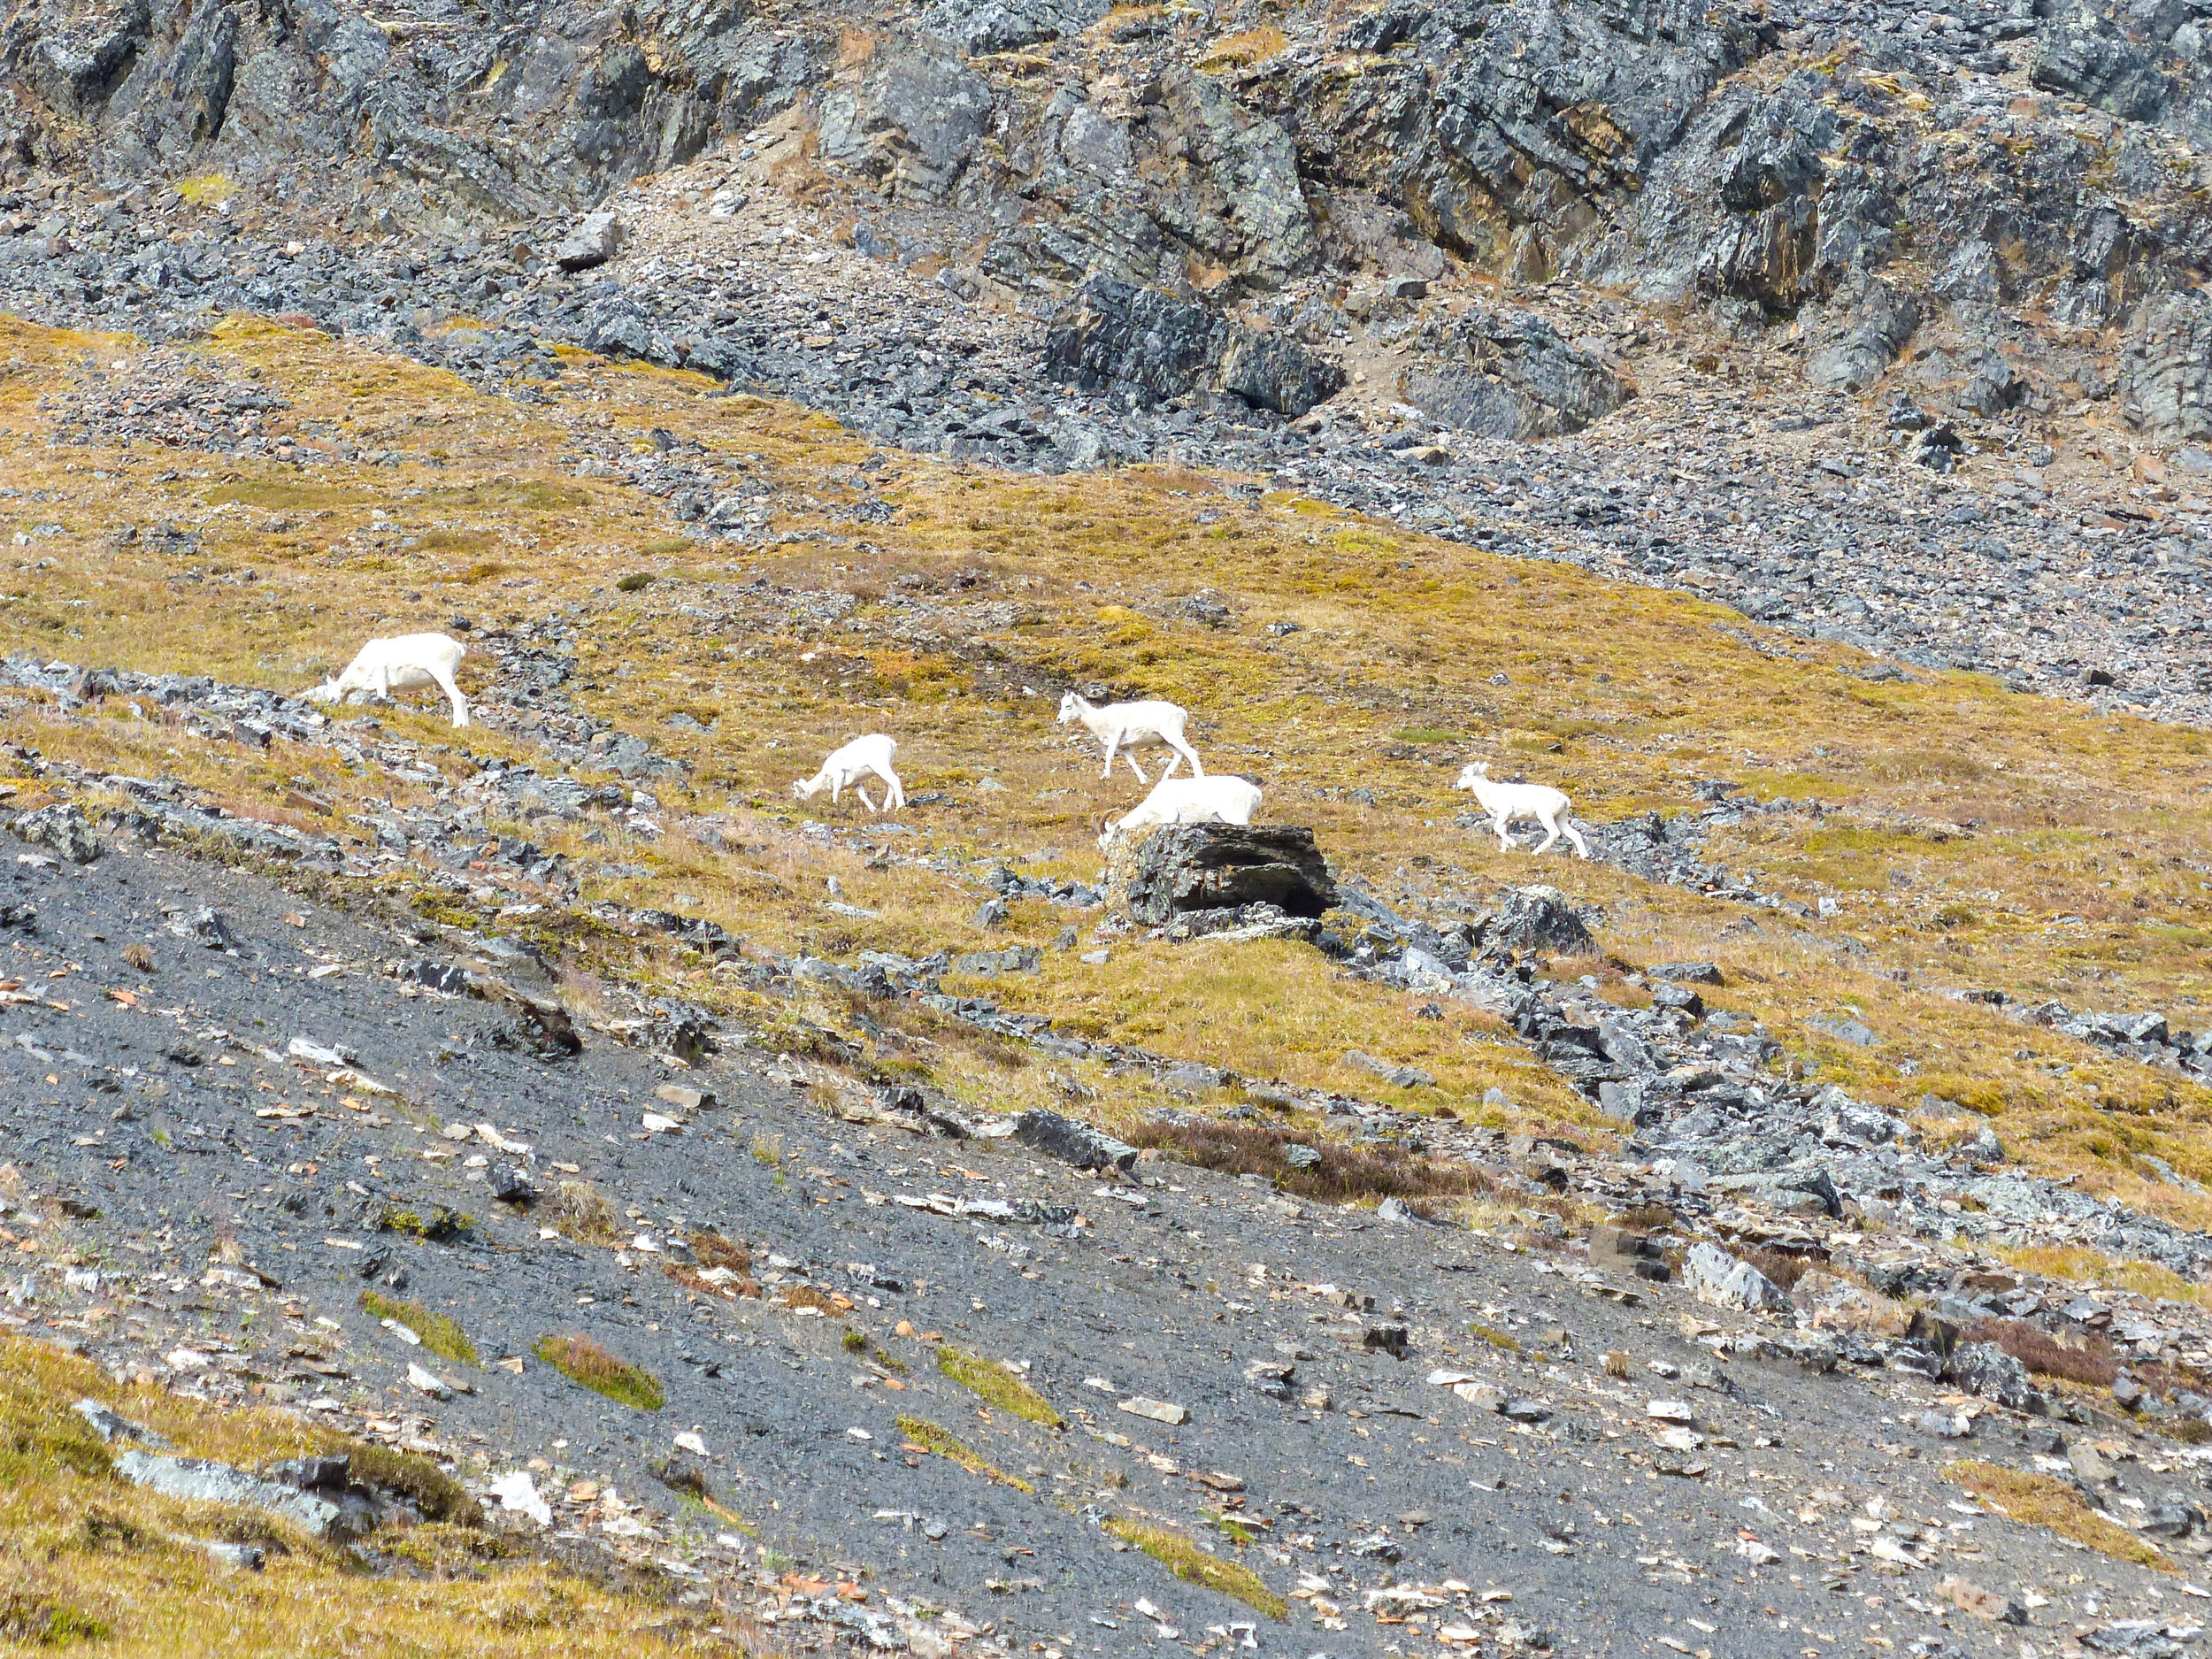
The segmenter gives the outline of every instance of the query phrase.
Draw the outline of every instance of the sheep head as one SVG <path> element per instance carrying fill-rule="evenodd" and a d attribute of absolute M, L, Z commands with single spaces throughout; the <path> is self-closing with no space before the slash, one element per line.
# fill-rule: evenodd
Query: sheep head
<path fill-rule="evenodd" d="M 1461 789 L 1474 789 L 1479 782 L 1489 781 L 1486 763 L 1471 763 L 1464 766 L 1453 787 Z"/>
<path fill-rule="evenodd" d="M 1071 691 L 1064 695 L 1057 714 L 1057 723 L 1064 725 L 1078 719 L 1086 708 L 1085 701 L 1076 693 Z"/>

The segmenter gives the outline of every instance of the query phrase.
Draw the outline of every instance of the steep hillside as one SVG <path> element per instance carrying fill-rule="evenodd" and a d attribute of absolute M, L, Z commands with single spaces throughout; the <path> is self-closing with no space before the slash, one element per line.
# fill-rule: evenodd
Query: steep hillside
<path fill-rule="evenodd" d="M 1110 1537 L 1269 1616 L 1286 1606 L 1362 1645 L 1432 1595 L 1482 1633 L 1458 1532 L 1394 1527 L 1402 1569 L 1371 1583 L 1372 1502 L 1295 1474 L 1287 1402 L 1344 1450 L 1425 1367 L 1466 1382 L 1457 1440 L 1482 1448 L 1485 1386 L 1563 1459 L 1596 1427 L 1563 1394 L 1701 1364 L 1789 1428 L 1759 1476 L 1797 1483 L 1816 1518 L 1838 1457 L 1909 1517 L 1942 1503 L 1847 1435 L 1867 1386 L 1993 1440 L 1946 1471 L 2021 1529 L 1971 1542 L 1972 1560 L 2038 1594 L 2036 1523 L 2152 1568 L 2071 1618 L 2149 1606 L 2169 1513 L 2045 1480 L 2077 1433 L 2186 1473 L 2212 1359 L 2203 1246 L 2208 744 L 2201 733 L 1768 634 L 1720 606 L 1422 536 L 1238 475 L 1150 466 L 1081 479 L 1013 475 L 884 449 L 792 403 L 723 394 L 705 377 L 548 350 L 526 401 L 291 326 L 238 319 L 170 345 L 11 325 L 2 426 L 20 531 L 4 611 L 23 985 L 14 1204 L 35 1267 L 10 1317 L 172 1387 L 311 1404 L 358 1438 L 429 1449 L 474 1494 L 532 1455 L 575 1491 L 673 1482 L 673 1509 L 597 1503 L 548 1524 L 625 1558 L 677 1562 L 669 1593 L 926 1647 L 936 1607 L 982 1647 L 1167 1606 L 1143 1577 L 1094 1581 L 1068 1555 Z M 924 1406 L 893 1408 L 907 1456 L 820 1481 L 808 1437 L 838 1433 L 839 1353 L 888 1355 L 855 1377 L 909 1388 L 922 1334 L 1013 1361 L 1103 1456 L 1118 1432 L 1070 1402 L 1087 1378 L 1205 1415 L 1170 1472 L 1198 1457 L 1317 1529 L 1281 1546 L 1249 1528 L 1129 1502 L 1104 1469 L 1071 1466 L 1064 1499 L 978 1523 L 992 1560 L 1009 1525 L 1064 1576 L 949 1556 L 929 1578 L 841 1528 L 970 1501 L 925 1484 L 962 1466 L 1036 1485 L 1073 1440 L 976 1447 Z M 1148 932 L 1102 905 L 1095 822 L 1140 793 L 1053 715 L 1064 687 L 1174 696 L 1211 767 L 1260 781 L 1268 820 L 1311 825 L 1340 887 L 1320 925 L 1245 914 Z M 291 698 L 368 634 L 426 627 L 465 640 L 466 732 L 430 705 L 321 711 Z M 1449 784 L 1469 757 L 1568 787 L 1598 858 L 1500 849 Z M 545 1347 L 580 1333 L 641 1371 L 706 1448 L 696 1482 L 667 1462 L 671 1425 L 584 1410 Z M 910 808 L 888 821 L 787 788 L 857 730 L 896 734 Z M 1148 1338 L 1135 1386 L 1092 1338 L 1147 1326 L 1135 1294 L 1172 1267 L 1182 1297 L 1227 1295 L 1220 1360 Z M 1070 1173 L 1001 1139 L 1019 1111 L 1071 1114 L 1122 1136 L 1139 1180 Z M 1588 1291 L 1682 1302 L 1688 1355 L 1605 1302 L 1515 1336 L 1559 1249 Z M 1609 1651 L 1590 1600 L 1635 1587 L 1595 1555 L 1587 1578 L 1523 1581 L 1549 1643 Z M 1302 1350 L 1289 1302 L 1349 1282 L 1382 1290 L 1336 1382 L 1329 1349 Z M 435 1312 L 502 1361 L 465 1395 L 378 1330 Z M 702 1227 L 772 1273 L 727 1310 L 717 1280 L 635 1276 Z M 1661 1420 L 1662 1473 L 1684 1474 L 1683 1550 L 1734 1479 Z M 1208 1204 L 1235 1212 L 1264 1297 L 1238 1302 L 1202 1222 Z M 1801 1289 L 1752 1296 L 1699 1277 L 1717 1240 Z M 686 529 L 684 492 L 740 503 L 751 546 Z M 205 1133 L 262 1168 L 260 1198 L 180 1155 Z M 799 1335 L 788 1368 L 702 1358 L 692 1328 L 749 1351 Z M 1002 1183 L 1011 1199 L 971 1212 L 913 1172 Z M 1406 1448 L 1425 1515 L 1460 1487 L 1428 1451 Z M 896 1607 L 829 1595 L 826 1566 L 878 1573 Z M 355 1253 L 295 1273 L 293 1217 Z M 981 1257 L 948 1248 L 928 1216 L 974 1214 Z M 1667 1262 L 1688 1291 L 1604 1274 Z M 196 1195 L 189 1214 L 153 1212 L 160 1181 Z M 799 1328 L 825 1315 L 847 1325 L 841 1350 Z M 1826 1379 L 1800 1400 L 1776 1361 Z M 1480 1525 L 1533 1525 L 1512 1499 Z"/>

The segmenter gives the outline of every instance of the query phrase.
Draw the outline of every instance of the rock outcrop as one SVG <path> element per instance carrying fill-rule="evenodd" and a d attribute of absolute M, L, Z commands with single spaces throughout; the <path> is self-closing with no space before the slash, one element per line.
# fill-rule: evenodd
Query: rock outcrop
<path fill-rule="evenodd" d="M 1178 912 L 1234 910 L 1266 904 L 1291 917 L 1317 918 L 1335 905 L 1338 891 L 1310 829 L 1294 826 L 1198 824 L 1165 826 L 1117 848 L 1112 879 L 1115 898 L 1134 923 L 1158 926 Z"/>

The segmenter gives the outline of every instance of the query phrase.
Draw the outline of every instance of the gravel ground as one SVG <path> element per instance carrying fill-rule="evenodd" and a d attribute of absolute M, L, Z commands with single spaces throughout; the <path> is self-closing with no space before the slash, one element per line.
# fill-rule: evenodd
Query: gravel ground
<path fill-rule="evenodd" d="M 442 995 L 391 970 L 423 960 L 412 934 L 305 902 L 258 878 L 125 842 L 88 866 L 17 862 L 5 896 L 37 917 L 11 937 L 4 1133 L 14 1169 L 8 1323 L 217 1397 L 258 1394 L 445 1458 L 472 1478 L 530 1467 L 576 1545 L 665 1563 L 693 1594 L 807 1617 L 806 1574 L 866 1575 L 873 1612 L 942 1606 L 987 1649 L 1127 1652 L 1252 1620 L 1263 1651 L 1425 1652 L 1447 1624 L 1508 1652 L 1548 1631 L 1562 1652 L 1769 1654 L 1812 1641 L 2047 1652 L 2124 1616 L 2177 1620 L 2170 1578 L 2051 1548 L 2051 1536 L 1989 1515 L 1937 1477 L 1955 1449 L 2027 1468 L 2071 1440 L 2105 1440 L 2125 1494 L 2199 1494 L 2191 1455 L 2111 1419 L 2022 1416 L 1898 1371 L 1812 1371 L 1784 1355 L 1786 1324 L 1709 1309 L 1676 1288 L 1589 1271 L 1575 1249 L 1309 1207 L 1208 1172 L 1148 1158 L 1110 1185 L 1008 1141 L 931 1140 L 830 1117 L 792 1066 L 734 1043 L 693 1071 L 590 1032 L 573 1058 L 538 1059 L 499 1001 Z M 1238 1555 L 1292 1605 L 1287 1624 L 1181 1581 L 1100 1527 L 1109 1517 L 1253 1534 Z M 474 1392 L 436 1401 L 404 1380 L 424 1356 L 360 1310 L 365 1283 L 458 1318 L 487 1365 L 427 1364 Z M 583 1332 L 663 1379 L 666 1406 L 647 1414 L 585 1393 L 534 1356 L 540 1336 Z M 489 1186 L 511 1164 L 549 1194 L 560 1179 L 589 1180 L 625 1218 L 611 1248 L 542 1237 L 547 1209 L 495 1202 Z M 1055 1431 L 988 1407 L 933 1365 L 943 1347 L 1015 1363 L 1069 1421 Z M 764 1299 L 690 1289 L 663 1271 L 669 1243 L 707 1227 L 749 1246 Z M 757 1529 L 757 1541 L 679 1504 L 650 1471 L 675 1457 Z M 1987 1626 L 1934 1587 L 1955 1574 L 2028 1606 L 2026 1628 Z M 935 1422 L 1009 1479 L 914 1451 L 897 1421 Z M 447 1211 L 471 1220 L 442 1243 L 378 1223 Z M 106 1265 L 66 1279 L 35 1258 L 65 1239 Z M 1696 1430 L 1660 1445 L 1654 1399 L 1684 1401 Z M 803 1286 L 854 1304 L 841 1317 L 782 1304 Z M 657 1093 L 672 1078 L 716 1099 L 687 1112 Z M 231 950 L 191 931 L 203 906 L 220 915 Z M 1187 1409 L 1174 1427 L 1127 1410 L 1142 1399 Z"/>

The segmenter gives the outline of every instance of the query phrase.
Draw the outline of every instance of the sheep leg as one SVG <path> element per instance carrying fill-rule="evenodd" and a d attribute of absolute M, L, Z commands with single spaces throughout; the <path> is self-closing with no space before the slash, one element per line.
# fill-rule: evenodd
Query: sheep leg
<path fill-rule="evenodd" d="M 871 798 L 865 787 L 864 782 L 856 782 L 855 787 L 856 795 L 869 812 L 872 815 L 876 813 L 878 810 L 874 803 Z"/>
<path fill-rule="evenodd" d="M 1181 753 L 1171 749 L 1169 759 L 1158 778 L 1163 780 L 1173 774 L 1181 762 Z"/>
<path fill-rule="evenodd" d="M 1118 733 L 1101 739 L 1104 745 L 1105 762 L 1102 780 L 1110 780 L 1112 765 L 1119 742 Z"/>
<path fill-rule="evenodd" d="M 1555 815 L 1539 814 L 1538 820 L 1548 833 L 1539 845 L 1532 849 L 1533 853 L 1539 855 L 1547 850 L 1559 839 L 1560 832 Z"/>
<path fill-rule="evenodd" d="M 1502 814 L 1494 816 L 1494 826 L 1500 837 L 1501 850 L 1510 850 L 1513 845 L 1508 828 L 1509 819 Z"/>
<path fill-rule="evenodd" d="M 1141 786 L 1148 782 L 1134 757 L 1133 749 L 1125 747 L 1121 749 L 1121 757 L 1136 776 Z M 1109 770 L 1110 775 L 1110 764 Z"/>
<path fill-rule="evenodd" d="M 902 782 L 895 773 L 887 770 L 879 774 L 887 782 L 886 809 L 895 810 L 902 809 L 907 805 Z"/>
<path fill-rule="evenodd" d="M 428 671 L 436 686 L 449 697 L 452 707 L 453 725 L 457 727 L 466 727 L 470 724 L 467 705 L 451 674 L 434 668 Z"/>
<path fill-rule="evenodd" d="M 1202 778 L 1206 775 L 1196 754 L 1180 739 L 1166 739 L 1179 758 L 1188 761 L 1193 777 Z"/>

